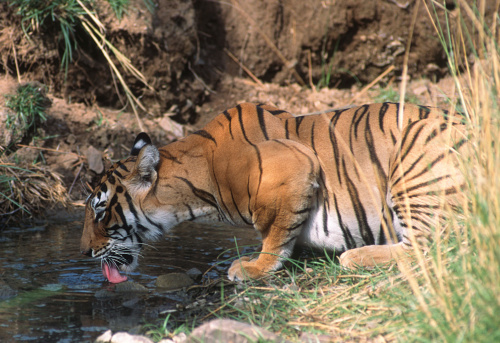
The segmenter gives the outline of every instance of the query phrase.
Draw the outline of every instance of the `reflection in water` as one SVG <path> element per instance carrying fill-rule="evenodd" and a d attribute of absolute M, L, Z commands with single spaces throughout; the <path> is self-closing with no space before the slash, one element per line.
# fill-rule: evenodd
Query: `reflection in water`
<path fill-rule="evenodd" d="M 96 291 L 111 290 L 115 287 L 104 280 L 98 261 L 79 254 L 79 241 L 83 221 L 23 229 L 13 228 L 0 231 L 0 342 L 18 341 L 59 342 L 90 341 L 106 330 L 129 330 L 144 323 L 144 319 L 156 319 L 160 312 L 174 308 L 181 299 L 178 293 L 160 293 L 155 291 L 154 282 L 158 275 L 174 272 L 184 272 L 194 267 L 204 272 L 213 266 L 210 276 L 225 275 L 231 258 L 237 255 L 235 251 L 225 251 L 234 248 L 236 235 L 238 246 L 257 244 L 255 231 L 251 229 L 216 227 L 190 223 L 176 228 L 163 240 L 143 249 L 139 268 L 128 277 L 150 289 L 148 294 L 127 294 L 113 297 L 114 293 L 107 291 L 108 297 L 96 297 Z"/>

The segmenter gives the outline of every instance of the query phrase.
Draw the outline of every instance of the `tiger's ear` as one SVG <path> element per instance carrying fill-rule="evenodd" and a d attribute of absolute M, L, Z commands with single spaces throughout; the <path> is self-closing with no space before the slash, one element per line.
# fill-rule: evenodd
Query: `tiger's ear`
<path fill-rule="evenodd" d="M 130 153 L 131 156 L 138 156 L 142 148 L 147 145 L 151 145 L 153 143 L 152 142 L 148 134 L 144 132 L 141 132 L 141 133 L 137 135 Z"/>
<path fill-rule="evenodd" d="M 155 146 L 151 144 L 147 144 L 140 150 L 135 166 L 135 170 L 141 181 L 149 183 L 153 183 L 156 179 L 157 174 L 156 170 L 158 165 L 160 161 L 160 157 L 159 150 Z"/>
<path fill-rule="evenodd" d="M 160 160 L 159 150 L 153 145 L 151 139 L 145 132 L 141 132 L 136 138 L 133 146 L 130 153 L 131 156 L 138 156 L 135 166 L 135 170 L 140 180 L 144 182 L 152 183 L 156 178 L 156 169 Z"/>

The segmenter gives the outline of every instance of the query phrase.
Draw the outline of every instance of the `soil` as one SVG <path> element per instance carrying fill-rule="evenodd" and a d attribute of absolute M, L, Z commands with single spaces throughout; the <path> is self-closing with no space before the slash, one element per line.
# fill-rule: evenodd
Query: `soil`
<path fill-rule="evenodd" d="M 48 119 L 29 140 L 30 148 L 15 146 L 19 141 L 0 144 L 10 148 L 0 156 L 3 160 L 31 163 L 35 159 L 44 161 L 52 171 L 61 175 L 70 200 L 74 203 L 86 198 L 86 185 L 91 186 L 112 160 L 126 157 L 136 134 L 143 130 L 147 131 L 157 145 L 166 144 L 204 125 L 219 112 L 244 101 L 270 103 L 296 114 L 302 114 L 352 104 L 371 102 L 389 85 L 398 89 L 413 13 L 417 10 L 415 1 L 381 0 L 312 1 L 284 0 L 275 1 L 131 0 L 125 16 L 119 21 L 106 1 L 97 0 L 95 7 L 107 40 L 125 56 L 144 77 L 144 83 L 120 67 L 116 57 L 111 57 L 133 94 L 145 106 L 136 116 L 105 56 L 81 25 L 74 29 L 77 48 L 73 50 L 73 58 L 66 71 L 60 66 L 64 49 L 61 35 L 56 24 L 47 19 L 44 25 L 27 34 L 21 29 L 27 25 L 8 2 L 0 2 L 0 93 L 14 94 L 19 83 L 36 82 L 45 85 L 51 105 L 47 110 Z M 408 93 L 421 103 L 442 106 L 445 94 L 453 97 L 453 83 L 447 75 L 446 57 L 425 8 L 421 3 L 418 9 L 408 64 L 410 82 Z M 367 91 L 362 88 L 390 67 L 394 69 Z M 5 100 L 0 96 L 0 125 L 3 132 L 6 113 Z M 485 13 L 491 12 L 495 2 L 491 0 L 486 2 Z M 446 1 L 446 8 L 456 12 L 454 1 Z M 439 20 L 444 24 L 444 9 L 437 9 Z"/>

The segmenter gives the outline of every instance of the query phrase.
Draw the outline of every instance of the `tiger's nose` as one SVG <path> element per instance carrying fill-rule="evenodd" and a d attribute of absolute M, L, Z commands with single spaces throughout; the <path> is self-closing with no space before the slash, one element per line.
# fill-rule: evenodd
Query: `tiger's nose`
<path fill-rule="evenodd" d="M 88 248 L 90 249 L 82 250 L 81 251 L 82 255 L 89 256 L 87 257 L 92 257 L 92 249 Z"/>

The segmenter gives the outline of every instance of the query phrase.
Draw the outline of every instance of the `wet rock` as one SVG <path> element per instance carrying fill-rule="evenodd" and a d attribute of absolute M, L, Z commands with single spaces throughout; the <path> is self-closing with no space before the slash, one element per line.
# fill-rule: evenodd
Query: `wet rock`
<path fill-rule="evenodd" d="M 56 292 L 62 291 L 64 289 L 64 285 L 60 284 L 48 284 L 40 288 L 43 290 L 49 291 Z"/>
<path fill-rule="evenodd" d="M 136 335 L 132 335 L 128 333 L 124 332 L 118 332 L 113 335 L 111 330 L 108 330 L 96 339 L 95 343 L 154 343 L 150 339 L 144 336 Z"/>
<path fill-rule="evenodd" d="M 130 308 L 136 308 L 136 307 L 140 300 L 139 298 L 134 298 L 129 300 L 128 300 L 122 303 L 122 306 Z"/>
<path fill-rule="evenodd" d="M 199 269 L 195 268 L 191 268 L 185 273 L 195 281 L 201 278 L 202 274 L 202 273 Z"/>
<path fill-rule="evenodd" d="M 236 343 L 247 343 L 261 341 L 266 341 L 282 343 L 288 343 L 291 341 L 288 341 L 271 332 L 253 325 L 239 322 L 234 320 L 224 319 L 215 319 L 196 328 L 187 338 L 186 343 L 202 342 L 207 343 L 229 342 Z"/>
<path fill-rule="evenodd" d="M 131 281 L 126 281 L 128 282 L 123 282 L 115 285 L 115 292 L 124 293 L 147 293 L 148 289 L 144 286 L 138 283 Z"/>
<path fill-rule="evenodd" d="M 109 299 L 114 298 L 118 296 L 116 293 L 105 289 L 97 290 L 94 296 L 99 299 Z"/>
<path fill-rule="evenodd" d="M 6 284 L 4 284 L 1 280 L 0 283 L 0 301 L 15 297 L 17 295 L 17 291 L 16 291 Z"/>
<path fill-rule="evenodd" d="M 192 285 L 194 282 L 192 278 L 186 274 L 182 273 L 171 273 L 158 276 L 155 284 L 157 288 L 161 288 L 167 290 L 175 290 Z"/>

